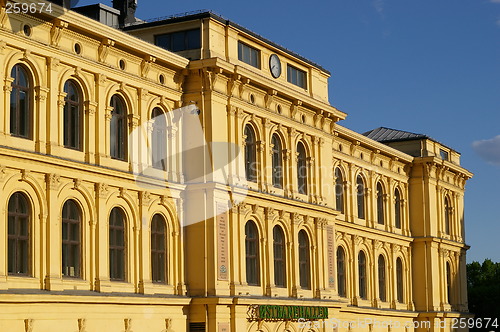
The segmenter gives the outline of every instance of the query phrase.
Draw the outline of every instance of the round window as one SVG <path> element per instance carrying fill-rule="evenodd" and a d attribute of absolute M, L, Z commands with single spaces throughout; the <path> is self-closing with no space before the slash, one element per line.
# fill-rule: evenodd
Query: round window
<path fill-rule="evenodd" d="M 23 26 L 23 32 L 25 36 L 31 36 L 32 32 L 32 31 L 31 27 L 27 24 L 26 24 L 24 25 Z"/>
<path fill-rule="evenodd" d="M 81 54 L 82 48 L 80 44 L 79 43 L 75 43 L 74 48 L 75 53 L 77 54 Z"/>

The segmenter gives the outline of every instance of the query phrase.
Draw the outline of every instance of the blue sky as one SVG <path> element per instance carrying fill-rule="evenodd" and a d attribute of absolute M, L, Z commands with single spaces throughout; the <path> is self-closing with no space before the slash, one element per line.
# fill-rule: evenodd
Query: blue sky
<path fill-rule="evenodd" d="M 332 73 L 330 80 L 330 103 L 349 115 L 342 125 L 359 132 L 363 132 L 381 126 L 426 134 L 462 153 L 462 165 L 476 175 L 467 184 L 465 197 L 466 241 L 472 247 L 468 252 L 468 262 L 488 258 L 500 262 L 500 5 L 500 0 L 368 0 L 290 1 L 282 2 L 257 0 L 252 2 L 228 1 L 168 1 L 138 0 L 137 17 L 145 19 L 202 9 L 209 9 L 321 65 Z M 82 0 L 79 6 L 95 2 Z M 112 1 L 101 1 L 110 6 Z"/>

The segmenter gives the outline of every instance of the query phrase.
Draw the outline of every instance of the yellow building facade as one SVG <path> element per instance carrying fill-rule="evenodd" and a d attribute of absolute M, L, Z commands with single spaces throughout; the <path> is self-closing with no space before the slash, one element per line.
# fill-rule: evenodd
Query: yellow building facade
<path fill-rule="evenodd" d="M 294 53 L 212 13 L 202 12 L 148 23 L 140 21 L 118 29 L 52 3 L 50 12 L 15 13 L 14 1 L 3 1 L 0 13 L 0 74 L 2 81 L 0 128 L 0 261 L 0 330 L 17 332 L 186 331 L 450 331 L 460 329 L 460 319 L 468 318 L 465 262 L 466 250 L 463 215 L 465 182 L 473 175 L 460 166 L 460 154 L 427 136 L 382 127 L 361 135 L 338 124 L 347 115 L 328 103 L 328 71 Z M 100 9 L 121 21 L 120 11 L 101 5 Z M 48 1 L 27 1 L 36 7 Z"/>

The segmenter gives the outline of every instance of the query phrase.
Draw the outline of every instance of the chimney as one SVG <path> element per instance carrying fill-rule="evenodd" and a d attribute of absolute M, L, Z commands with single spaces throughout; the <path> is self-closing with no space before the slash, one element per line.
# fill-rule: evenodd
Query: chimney
<path fill-rule="evenodd" d="M 113 8 L 114 8 L 120 11 L 119 22 L 121 28 L 137 21 L 135 17 L 135 14 L 137 6 L 137 0 L 112 0 Z"/>

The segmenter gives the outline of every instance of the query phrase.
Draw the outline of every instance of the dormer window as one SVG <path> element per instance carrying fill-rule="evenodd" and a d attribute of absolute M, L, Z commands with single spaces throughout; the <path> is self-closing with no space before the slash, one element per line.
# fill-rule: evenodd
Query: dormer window
<path fill-rule="evenodd" d="M 298 86 L 305 89 L 307 88 L 306 76 L 306 72 L 294 67 L 288 64 L 287 69 L 287 80 L 288 82 Z"/>
<path fill-rule="evenodd" d="M 440 149 L 440 156 L 443 160 L 447 160 L 448 162 L 449 158 L 449 153 L 446 151 L 442 149 Z"/>
<path fill-rule="evenodd" d="M 259 50 L 241 42 L 238 42 L 238 58 L 239 60 L 251 65 L 255 67 L 260 69 L 260 52 Z"/>

